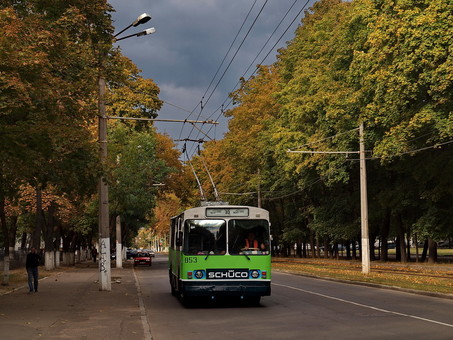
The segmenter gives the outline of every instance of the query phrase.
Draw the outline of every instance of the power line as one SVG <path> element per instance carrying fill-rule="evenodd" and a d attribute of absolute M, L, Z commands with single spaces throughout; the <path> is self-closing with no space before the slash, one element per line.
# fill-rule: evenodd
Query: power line
<path fill-rule="evenodd" d="M 203 95 L 201 100 L 192 111 L 187 110 L 188 114 L 190 115 L 186 118 L 189 118 L 191 114 L 195 111 L 204 98 L 212 84 L 215 79 L 231 49 L 240 33 L 248 18 L 257 1 L 258 0 L 255 0 L 242 23 L 234 39 L 220 64 L 217 70 L 211 80 L 204 94 Z M 181 138 L 182 133 L 184 126 L 183 126 L 181 130 L 179 138 Z"/>
<path fill-rule="evenodd" d="M 200 116 L 204 108 L 209 101 L 222 80 L 238 53 L 251 31 L 258 19 L 265 7 L 269 0 L 265 0 L 264 4 L 262 5 L 260 10 L 246 33 L 231 59 L 214 87 L 210 93 L 210 94 L 204 103 L 204 106 L 202 102 L 201 103 L 201 109 L 199 114 Z M 190 135 L 193 131 L 193 129 L 192 129 L 189 134 L 189 138 L 191 136 Z"/>
<path fill-rule="evenodd" d="M 262 60 L 260 64 L 263 64 L 266 59 L 285 35 L 294 23 L 305 9 L 311 0 L 307 0 L 302 7 L 293 18 L 284 31 L 277 40 Z M 223 113 L 224 109 L 228 108 L 231 104 L 233 100 L 228 97 L 224 101 L 219 108 L 217 108 L 211 115 L 210 113 L 209 117 L 215 116 L 213 115 L 220 110 L 221 107 L 225 108 L 217 115 L 217 121 Z M 269 42 L 271 37 L 269 37 L 252 62 L 248 68 L 247 68 L 242 77 L 244 77 L 250 68 Z M 282 23 L 287 16 L 298 0 L 295 0 L 283 17 L 280 21 L 276 28 L 271 35 L 271 36 L 275 34 L 275 32 Z M 258 69 L 258 66 L 247 80 L 247 81 L 255 74 Z M 238 82 L 235 86 L 230 92 L 235 91 L 240 82 Z M 210 98 L 214 92 L 218 85 L 221 79 L 220 79 L 214 90 L 211 93 Z M 212 131 L 212 127 L 210 127 L 207 132 L 208 134 Z M 225 105 L 229 98 L 230 99 L 229 103 Z M 193 132 L 193 128 L 189 135 Z M 267 1 L 266 2 L 263 6 L 266 5 Z M 206 100 L 205 106 L 207 102 Z"/>
<path fill-rule="evenodd" d="M 263 64 L 266 59 L 290 28 L 306 7 L 311 0 L 307 0 L 305 3 L 280 36 L 259 64 Z M 252 62 L 241 77 L 244 77 L 254 62 L 267 44 L 270 39 L 268 39 Z M 233 100 L 231 99 L 227 95 L 227 97 L 222 104 L 222 106 L 225 106 L 225 109 L 229 107 Z M 283 21 L 285 19 L 289 12 L 298 0 L 295 0 L 283 18 L 280 22 L 277 27 L 278 28 Z M 234 87 L 230 92 L 230 93 L 235 91 L 240 83 L 239 80 Z M 254 73 L 255 74 L 258 69 L 258 66 L 247 80 L 247 81 L 251 79 Z M 208 117 L 211 117 L 220 109 L 218 109 Z M 229 103 L 225 105 L 228 99 L 230 99 Z M 212 130 L 212 127 L 209 128 L 208 133 Z M 221 118 L 219 114 L 217 119 Z M 275 33 L 275 29 L 271 36 Z"/>
<path fill-rule="evenodd" d="M 395 154 L 385 157 L 374 157 L 366 158 L 366 160 L 376 160 L 381 159 L 379 160 L 385 159 L 391 157 L 396 157 L 408 154 L 411 154 L 431 149 L 437 148 L 444 145 L 449 145 L 447 144 L 453 143 L 453 140 L 451 140 L 441 143 L 437 143 L 433 145 L 430 146 L 417 149 L 399 153 Z M 360 159 L 358 159 L 349 159 L 349 161 L 356 161 Z"/>
<path fill-rule="evenodd" d="M 216 77 L 226 59 L 234 44 L 241 31 L 254 7 L 257 1 L 258 0 L 255 0 L 252 5 L 247 14 L 235 37 L 229 47 L 229 48 L 226 53 L 218 68 L 210 82 L 205 92 L 202 97 L 202 101 L 203 100 L 208 91 Z"/>
<path fill-rule="evenodd" d="M 321 142 L 335 138 L 342 135 L 347 134 L 351 132 L 359 130 L 357 129 L 359 128 L 355 128 L 344 132 L 338 133 L 335 135 L 327 137 L 322 139 L 307 143 L 303 145 L 297 147 L 294 149 L 297 149 Z"/>
<path fill-rule="evenodd" d="M 258 19 L 265 7 L 268 2 L 268 0 L 266 0 L 262 6 L 259 12 L 252 23 L 246 34 L 242 40 L 236 51 L 230 61 L 214 88 L 211 92 L 208 98 L 205 103 L 205 105 L 207 104 L 215 91 L 223 78 L 228 70 L 232 63 L 251 31 Z"/>

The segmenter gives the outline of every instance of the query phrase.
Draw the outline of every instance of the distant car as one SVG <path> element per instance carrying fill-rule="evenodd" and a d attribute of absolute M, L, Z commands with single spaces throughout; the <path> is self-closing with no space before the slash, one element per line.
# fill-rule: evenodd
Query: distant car
<path fill-rule="evenodd" d="M 133 249 L 127 249 L 126 252 L 126 259 L 131 259 L 135 258 L 137 254 L 137 250 Z"/>
<path fill-rule="evenodd" d="M 137 253 L 134 259 L 134 266 L 141 265 L 146 265 L 151 266 L 152 262 L 150 254 L 145 252 L 141 252 Z"/>

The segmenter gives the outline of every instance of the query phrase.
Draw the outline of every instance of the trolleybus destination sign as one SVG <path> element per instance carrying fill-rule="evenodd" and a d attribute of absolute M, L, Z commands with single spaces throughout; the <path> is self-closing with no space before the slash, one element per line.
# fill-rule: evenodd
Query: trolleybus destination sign
<path fill-rule="evenodd" d="M 231 216 L 238 217 L 248 217 L 249 215 L 249 209 L 247 208 L 222 208 L 218 207 L 214 208 L 206 208 L 206 216 L 209 217 L 227 217 Z"/>

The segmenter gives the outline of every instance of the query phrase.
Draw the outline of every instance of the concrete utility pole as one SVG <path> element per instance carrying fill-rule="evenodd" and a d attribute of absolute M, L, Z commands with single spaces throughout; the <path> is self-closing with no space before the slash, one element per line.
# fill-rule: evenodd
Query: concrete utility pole
<path fill-rule="evenodd" d="M 111 291 L 111 268 L 110 245 L 109 214 L 109 207 L 108 184 L 103 174 L 100 178 L 98 186 L 99 198 L 99 267 L 100 275 L 99 280 L 100 286 L 99 290 L 104 291 Z M 100 147 L 99 150 L 101 163 L 104 169 L 107 158 L 107 123 L 105 99 L 106 85 L 104 75 L 104 61 L 102 55 L 99 61 L 99 71 L 98 82 L 99 91 L 98 106 L 99 119 L 98 128 L 98 135 Z M 125 29 L 120 32 L 121 33 L 130 27 L 135 26 L 148 22 L 151 18 L 148 14 L 144 13 Z M 154 28 L 136 34 L 131 36 L 140 36 L 150 34 L 155 32 Z M 119 33 L 114 36 L 115 39 Z"/>
<path fill-rule="evenodd" d="M 361 243 L 362 265 L 362 273 L 366 274 L 370 274 L 370 253 L 369 238 L 368 215 L 367 187 L 366 174 L 366 159 L 365 154 L 364 131 L 364 125 L 362 122 L 359 127 L 359 151 L 315 151 L 309 150 L 297 151 L 289 150 L 286 152 L 293 153 L 318 154 L 359 154 L 360 158 L 360 186 L 361 208 Z"/>
<path fill-rule="evenodd" d="M 122 251 L 122 239 L 121 224 L 121 220 L 120 215 L 116 216 L 116 268 L 122 268 L 122 258 L 123 260 Z"/>
<path fill-rule="evenodd" d="M 106 179 L 103 174 L 99 181 L 99 247 L 100 291 L 111 291 L 111 280 L 110 243 L 109 220 L 109 209 L 108 186 Z M 99 128 L 100 158 L 102 163 L 105 163 L 107 159 L 107 125 L 105 101 L 105 95 L 106 89 L 105 80 L 101 74 L 99 77 L 99 101 L 98 105 L 99 113 Z"/>
<path fill-rule="evenodd" d="M 110 241 L 109 218 L 109 207 L 108 184 L 103 174 L 99 181 L 98 189 L 99 195 L 99 263 L 100 277 L 99 279 L 101 291 L 111 291 L 111 272 Z M 160 119 L 135 118 L 129 117 L 110 117 L 106 116 L 106 108 L 105 101 L 106 85 L 104 77 L 104 72 L 103 61 L 101 58 L 100 62 L 98 83 L 99 87 L 99 99 L 98 103 L 99 119 L 99 125 L 98 135 L 100 147 L 100 156 L 101 164 L 104 166 L 107 160 L 107 119 L 116 119 L 142 121 L 181 122 L 195 124 L 195 123 L 210 124 L 219 124 L 211 120 L 207 121 L 176 120 Z M 150 28 L 138 33 L 129 35 L 121 38 L 115 38 L 130 27 L 134 27 L 147 22 L 152 18 L 147 14 L 143 13 L 130 25 L 118 33 L 114 35 L 115 41 L 137 36 L 141 36 L 151 34 L 155 32 L 155 28 Z M 117 267 L 118 261 L 122 261 L 122 256 L 117 256 Z M 121 241 L 121 235 L 116 239 Z"/>
<path fill-rule="evenodd" d="M 362 273 L 366 274 L 370 274 L 370 253 L 369 238 L 368 215 L 367 186 L 366 171 L 365 149 L 364 134 L 364 125 L 362 121 L 359 128 L 360 164 L 360 180 L 361 214 L 361 238 L 362 260 Z"/>

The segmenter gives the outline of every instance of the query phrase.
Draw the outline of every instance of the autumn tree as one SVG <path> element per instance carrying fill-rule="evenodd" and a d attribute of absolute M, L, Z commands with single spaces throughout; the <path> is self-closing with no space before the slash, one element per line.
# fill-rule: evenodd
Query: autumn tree
<path fill-rule="evenodd" d="M 1 117 L 2 141 L 0 150 L 2 181 L 0 199 L 3 203 L 6 195 L 17 195 L 18 184 L 29 183 L 36 189 L 37 206 L 35 236 L 32 244 L 39 248 L 41 229 L 43 225 L 41 196 L 48 185 L 56 186 L 61 193 L 82 194 L 92 191 L 94 187 L 90 181 L 94 173 L 95 158 L 91 135 L 88 129 L 96 111 L 93 95 L 96 85 L 93 73 L 97 68 L 97 59 L 93 49 L 94 44 L 111 43 L 111 32 L 110 17 L 106 14 L 109 8 L 103 1 L 52 2 L 36 0 L 32 1 L 7 1 L 2 3 L 0 26 L 2 31 L 0 45 L 2 68 L 0 79 L 0 88 L 2 96 Z M 46 252 L 55 246 L 46 241 Z M 4 233 L 8 232 L 8 227 L 3 226 Z"/>

